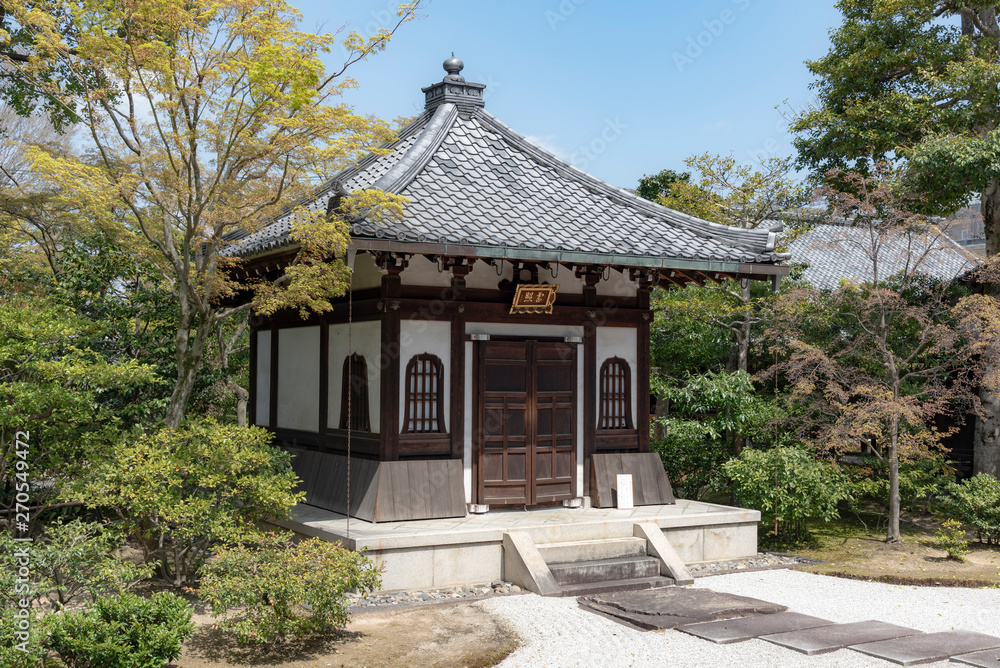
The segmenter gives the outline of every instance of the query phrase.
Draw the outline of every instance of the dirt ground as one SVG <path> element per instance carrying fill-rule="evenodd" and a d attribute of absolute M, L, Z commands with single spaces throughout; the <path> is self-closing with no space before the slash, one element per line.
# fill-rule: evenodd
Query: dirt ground
<path fill-rule="evenodd" d="M 898 544 L 885 543 L 884 534 L 854 530 L 842 523 L 826 525 L 818 524 L 810 527 L 817 543 L 815 547 L 793 549 L 796 554 L 830 562 L 801 568 L 810 572 L 903 584 L 930 586 L 1000 586 L 1000 547 L 980 544 L 969 534 L 971 552 L 963 563 L 949 559 L 944 551 L 934 547 L 933 536 L 939 526 L 939 520 L 930 517 L 904 516 L 901 526 L 903 542 Z"/>
<path fill-rule="evenodd" d="M 265 651 L 242 648 L 231 637 L 212 629 L 208 618 L 200 615 L 195 619 L 200 628 L 184 645 L 182 657 L 170 665 L 177 668 L 224 668 L 251 666 L 278 668 L 390 668 L 400 666 L 419 668 L 483 668 L 494 665 L 517 647 L 515 636 L 472 602 L 461 602 L 390 607 L 353 613 L 347 629 L 340 637 L 288 645 L 277 651 Z"/>

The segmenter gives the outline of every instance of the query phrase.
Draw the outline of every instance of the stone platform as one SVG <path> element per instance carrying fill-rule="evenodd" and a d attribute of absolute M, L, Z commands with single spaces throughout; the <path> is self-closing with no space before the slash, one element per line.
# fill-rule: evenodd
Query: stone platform
<path fill-rule="evenodd" d="M 354 550 L 364 549 L 376 563 L 384 566 L 382 587 L 386 591 L 450 586 L 504 579 L 503 536 L 514 531 L 526 534 L 540 547 L 547 544 L 632 538 L 636 523 L 652 523 L 659 527 L 675 551 L 685 563 L 745 558 L 756 554 L 758 512 L 714 504 L 677 499 L 676 504 L 638 507 L 630 510 L 556 507 L 525 510 L 493 510 L 486 514 L 444 519 L 373 523 L 348 517 L 301 503 L 291 510 L 290 519 L 274 521 L 279 527 L 339 544 Z"/>

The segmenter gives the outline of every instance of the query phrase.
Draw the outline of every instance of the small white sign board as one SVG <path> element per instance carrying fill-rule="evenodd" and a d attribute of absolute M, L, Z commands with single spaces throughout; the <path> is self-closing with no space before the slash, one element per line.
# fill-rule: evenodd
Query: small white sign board
<path fill-rule="evenodd" d="M 616 476 L 617 480 L 617 507 L 620 509 L 634 509 L 633 486 L 632 474 L 620 474 Z"/>

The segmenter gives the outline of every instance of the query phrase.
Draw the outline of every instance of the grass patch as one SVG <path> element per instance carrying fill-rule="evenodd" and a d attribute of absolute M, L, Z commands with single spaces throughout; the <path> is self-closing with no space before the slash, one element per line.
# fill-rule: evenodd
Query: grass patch
<path fill-rule="evenodd" d="M 930 515 L 904 514 L 900 525 L 902 542 L 893 544 L 885 542 L 885 519 L 875 512 L 862 512 L 857 514 L 848 513 L 839 519 L 827 523 L 813 522 L 809 524 L 810 538 L 808 543 L 785 548 L 799 555 L 824 562 L 800 567 L 804 571 L 834 576 L 904 585 L 936 586 L 985 587 L 1000 586 L 1000 548 L 975 542 L 970 544 L 971 552 L 963 563 L 949 559 L 946 552 L 935 545 L 935 535 L 941 525 L 940 520 Z"/>

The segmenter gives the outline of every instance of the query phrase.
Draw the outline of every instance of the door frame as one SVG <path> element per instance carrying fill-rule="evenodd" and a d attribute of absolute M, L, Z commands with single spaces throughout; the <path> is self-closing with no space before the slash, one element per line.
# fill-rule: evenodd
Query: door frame
<path fill-rule="evenodd" d="M 485 504 L 482 458 L 484 454 L 484 446 L 481 432 L 484 408 L 482 378 L 484 370 L 483 346 L 492 342 L 535 343 L 558 343 L 571 347 L 573 352 L 570 366 L 573 375 L 571 428 L 572 438 L 572 455 L 570 479 L 571 489 L 569 498 L 579 497 L 577 469 L 579 465 L 579 442 L 582 436 L 579 432 L 578 421 L 582 398 L 579 385 L 579 342 L 566 341 L 565 337 L 543 336 L 529 336 L 491 335 L 486 340 L 473 340 L 471 377 L 472 401 L 472 431 L 471 466 L 473 503 Z M 536 375 L 532 366 L 536 359 L 534 354 L 526 354 L 528 391 L 530 398 L 527 402 L 525 419 L 528 445 L 525 465 L 526 469 L 526 500 L 524 507 L 548 506 L 561 502 L 558 500 L 535 504 L 531 503 L 535 481 L 536 460 L 533 456 L 537 447 L 537 388 Z M 522 504 L 497 504 L 494 500 L 493 504 L 505 507 L 518 507 Z"/>

